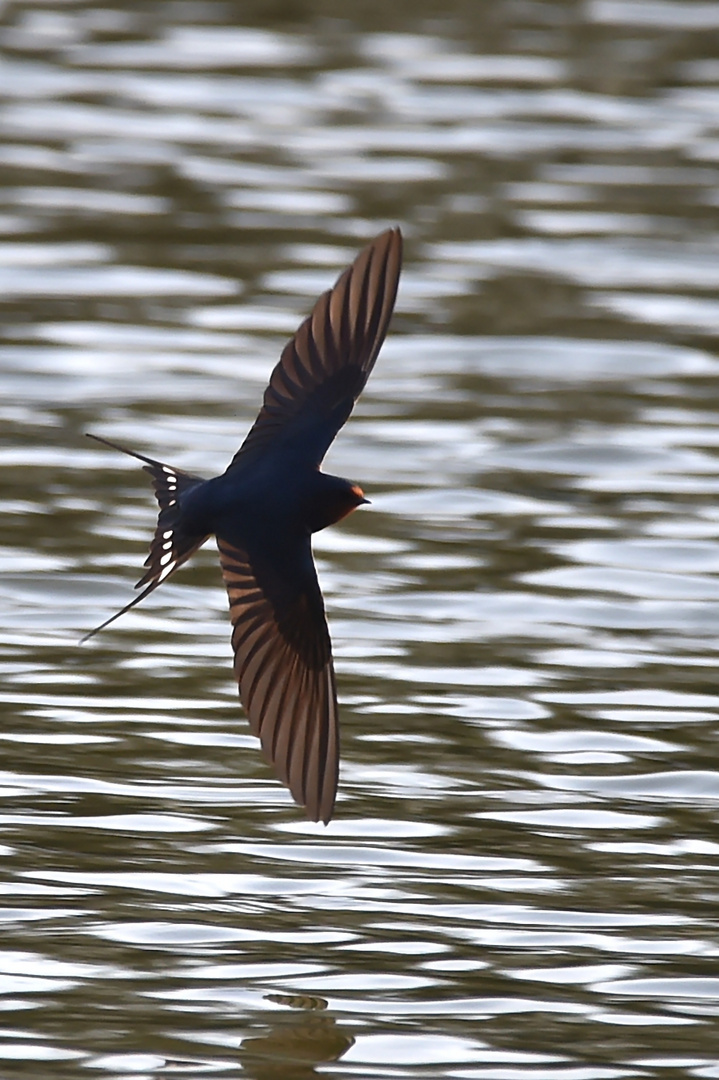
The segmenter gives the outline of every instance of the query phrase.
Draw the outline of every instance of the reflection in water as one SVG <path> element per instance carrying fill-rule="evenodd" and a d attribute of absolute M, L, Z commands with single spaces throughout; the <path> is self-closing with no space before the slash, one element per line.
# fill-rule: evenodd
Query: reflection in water
<path fill-rule="evenodd" d="M 243 1069 L 257 1080 L 283 1080 L 290 1075 L 297 1080 L 316 1077 L 316 1066 L 338 1061 L 354 1043 L 354 1038 L 340 1029 L 332 1016 L 323 1014 L 321 1010 L 328 1008 L 326 999 L 306 996 L 270 994 L 266 999 L 296 1010 L 301 1010 L 301 1019 L 281 1013 L 275 1013 L 273 1026 L 267 1034 L 245 1038 L 241 1047 L 241 1058 Z"/>
<path fill-rule="evenodd" d="M 717 121 L 716 5 L 689 0 L 455 4 L 333 5 L 330 21 L 283 5 L 266 10 L 238 4 L 18 3 L 0 9 L 0 372 L 1 842 L 0 1075 L 191 1074 L 290 1068 L 380 1076 L 581 1080 L 716 1076 L 719 1046 L 716 1018 L 717 614 Z M 343 774 L 336 817 L 327 829 L 302 821 L 258 757 L 227 668 L 226 600 L 211 554 L 85 651 L 76 642 L 130 584 L 128 557 L 145 558 L 146 490 L 130 464 L 89 447 L 87 429 L 209 475 L 220 471 L 250 425 L 276 355 L 314 298 L 372 235 L 397 222 L 407 237 L 406 269 L 391 340 L 327 468 L 362 480 L 372 507 L 316 539 L 315 553 L 333 631 L 343 726 Z M 328 1011 L 285 1009 L 292 994 L 326 999 Z"/>

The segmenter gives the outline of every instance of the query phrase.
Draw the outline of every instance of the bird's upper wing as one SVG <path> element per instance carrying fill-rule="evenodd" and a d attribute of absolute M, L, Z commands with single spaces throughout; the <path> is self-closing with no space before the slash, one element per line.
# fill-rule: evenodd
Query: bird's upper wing
<path fill-rule="evenodd" d="M 318 466 L 340 428 L 346 421 L 369 376 L 385 337 L 394 306 L 402 261 L 402 239 L 398 227 L 383 232 L 362 250 L 350 267 L 343 272 L 332 289 L 319 298 L 312 312 L 285 347 L 265 392 L 261 411 L 229 468 L 273 446 L 285 445 L 296 461 Z"/>
<path fill-rule="evenodd" d="M 260 738 L 263 750 L 277 775 L 312 820 L 330 821 L 336 795 L 339 757 L 338 711 L 330 639 L 308 538 L 299 542 L 296 548 L 273 554 L 264 549 L 250 553 L 218 537 L 220 561 L 229 596 L 235 671 L 240 695 L 253 732 Z"/>

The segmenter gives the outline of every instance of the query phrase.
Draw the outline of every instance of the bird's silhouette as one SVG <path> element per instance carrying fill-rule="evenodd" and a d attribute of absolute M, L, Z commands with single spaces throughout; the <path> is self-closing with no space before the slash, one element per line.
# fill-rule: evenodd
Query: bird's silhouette
<path fill-rule="evenodd" d="M 153 483 L 160 513 L 137 597 L 83 639 L 89 638 L 138 603 L 172 575 L 212 535 L 216 536 L 222 572 L 229 596 L 235 676 L 249 721 L 277 775 L 312 820 L 330 821 L 336 797 L 339 757 L 338 709 L 330 639 L 311 549 L 310 534 L 339 521 L 367 500 L 358 484 L 320 472 L 321 462 L 367 381 L 387 332 L 396 297 L 402 254 L 401 233 L 396 227 L 382 233 L 364 248 L 331 289 L 324 293 L 287 345 L 274 369 L 255 423 L 224 473 L 208 480 L 165 464 L 94 435 L 90 437 L 141 460 Z"/>

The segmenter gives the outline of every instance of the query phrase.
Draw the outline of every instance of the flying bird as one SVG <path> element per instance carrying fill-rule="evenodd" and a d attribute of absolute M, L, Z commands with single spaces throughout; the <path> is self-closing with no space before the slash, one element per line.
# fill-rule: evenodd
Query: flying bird
<path fill-rule="evenodd" d="M 311 548 L 311 534 L 339 521 L 367 501 L 359 484 L 321 472 L 322 460 L 365 385 L 384 340 L 395 303 L 402 258 L 402 237 L 397 227 L 377 235 L 322 297 L 285 347 L 270 379 L 257 419 L 224 473 L 208 481 L 97 436 L 89 437 L 141 460 L 153 483 L 160 513 L 142 578 L 138 581 L 139 595 L 84 638 L 83 642 L 148 596 L 214 535 L 229 600 L 235 675 L 248 720 L 276 774 L 313 821 L 330 822 L 337 792 L 339 760 L 338 708 L 330 638 Z"/>

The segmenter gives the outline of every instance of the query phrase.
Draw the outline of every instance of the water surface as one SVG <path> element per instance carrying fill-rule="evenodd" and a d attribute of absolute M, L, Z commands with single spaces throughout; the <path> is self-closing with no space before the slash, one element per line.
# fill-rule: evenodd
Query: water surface
<path fill-rule="evenodd" d="M 717 650 L 719 583 L 716 387 L 719 314 L 717 5 L 693 0 L 457 4 L 441 13 L 425 2 L 383 9 L 254 7 L 230 3 L 101 6 L 75 1 L 8 4 L 0 13 L 0 403 L 2 636 L 0 1054 L 2 1076 L 120 1076 L 382 1077 L 563 1080 L 719 1077 Z M 206 476 L 223 469 L 251 423 L 279 349 L 314 301 L 368 238 L 395 222 L 406 235 L 406 266 L 391 334 L 355 414 L 328 456 L 327 468 L 361 482 L 373 504 L 317 538 L 315 549 L 334 641 L 342 715 L 343 764 L 336 818 L 328 828 L 306 822 L 268 770 L 242 716 L 231 672 L 226 600 L 212 549 L 84 649 L 77 640 L 129 598 L 155 518 L 145 476 L 129 461 L 84 439 L 90 430 Z"/>

